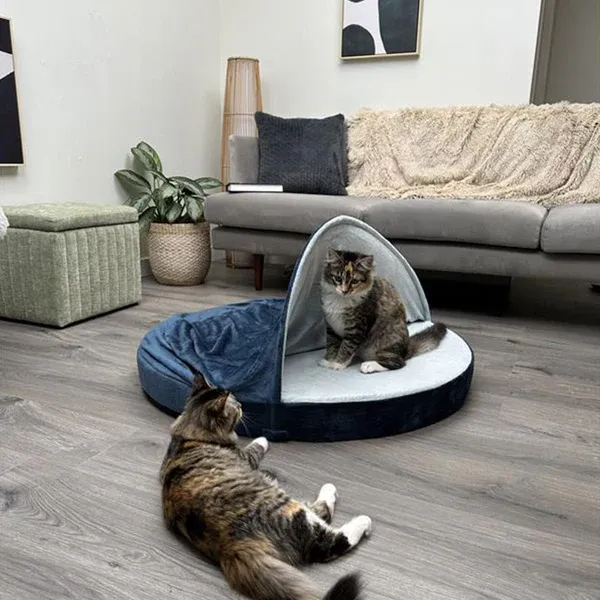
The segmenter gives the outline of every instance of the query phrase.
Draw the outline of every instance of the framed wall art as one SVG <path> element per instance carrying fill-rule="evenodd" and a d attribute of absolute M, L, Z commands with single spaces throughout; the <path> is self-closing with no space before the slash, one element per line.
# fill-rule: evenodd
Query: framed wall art
<path fill-rule="evenodd" d="M 17 89 L 10 22 L 7 18 L 0 17 L 0 166 L 18 166 L 24 163 Z"/>
<path fill-rule="evenodd" d="M 342 25 L 341 56 L 343 60 L 391 57 L 419 57 L 422 6 L 423 0 L 342 0 Z"/>

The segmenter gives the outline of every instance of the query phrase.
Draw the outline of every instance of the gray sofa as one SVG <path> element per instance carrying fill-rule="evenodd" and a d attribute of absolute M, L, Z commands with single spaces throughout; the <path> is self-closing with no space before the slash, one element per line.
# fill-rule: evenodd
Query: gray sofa
<path fill-rule="evenodd" d="M 415 269 L 422 270 L 514 277 L 575 279 L 593 282 L 600 280 L 600 204 L 571 205 L 547 209 L 538 205 L 518 201 L 422 198 L 394 200 L 380 198 L 279 193 L 224 193 L 213 194 L 206 200 L 205 215 L 207 220 L 216 226 L 213 230 L 213 245 L 215 249 L 243 251 L 254 255 L 256 289 L 261 289 L 265 255 L 297 256 L 302 250 L 308 238 L 322 224 L 333 217 L 343 214 L 359 218 L 375 228 L 393 243 Z M 229 141 L 231 182 L 255 183 L 258 175 L 258 150 L 256 138 L 232 136 Z"/>

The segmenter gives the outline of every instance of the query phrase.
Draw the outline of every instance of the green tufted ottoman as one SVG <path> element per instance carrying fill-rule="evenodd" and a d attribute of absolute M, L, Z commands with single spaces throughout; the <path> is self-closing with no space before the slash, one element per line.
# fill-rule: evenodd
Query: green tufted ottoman
<path fill-rule="evenodd" d="M 78 204 L 33 204 L 3 207 L 10 225 L 4 238 L 0 239 L 0 317 L 62 327 L 75 322 L 139 302 L 141 298 L 141 278 L 138 217 L 133 207 Z"/>

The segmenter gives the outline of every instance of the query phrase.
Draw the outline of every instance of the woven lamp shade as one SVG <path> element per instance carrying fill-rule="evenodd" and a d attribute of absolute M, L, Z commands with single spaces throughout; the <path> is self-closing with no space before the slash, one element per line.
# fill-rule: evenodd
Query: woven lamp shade
<path fill-rule="evenodd" d="M 223 124 L 221 146 L 221 181 L 225 184 L 230 183 L 230 172 L 228 142 L 230 135 L 238 135 L 254 137 L 258 136 L 254 115 L 258 111 L 262 111 L 262 102 L 259 61 L 255 58 L 239 57 L 228 58 L 227 65 L 224 104 Z M 226 252 L 226 259 L 228 266 L 247 268 L 253 266 L 253 258 L 251 254 L 236 252 Z"/>

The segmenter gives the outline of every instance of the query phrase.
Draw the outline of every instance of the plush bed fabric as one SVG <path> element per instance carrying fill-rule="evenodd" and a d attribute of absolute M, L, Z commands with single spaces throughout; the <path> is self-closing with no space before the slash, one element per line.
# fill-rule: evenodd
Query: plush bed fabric
<path fill-rule="evenodd" d="M 369 226 L 351 217 L 338 217 L 325 224 L 309 241 L 296 266 L 286 298 L 259 299 L 188 314 L 175 315 L 148 332 L 138 348 L 138 366 L 142 387 L 154 402 L 175 414 L 182 411 L 195 374 L 199 372 L 212 384 L 232 391 L 243 404 L 245 412 L 250 418 L 246 429 L 240 431 L 249 435 L 266 435 L 272 439 L 290 439 L 316 441 L 350 439 L 388 435 L 427 425 L 457 410 L 465 399 L 472 375 L 472 354 L 468 344 L 451 332 L 436 351 L 410 361 L 406 368 L 398 372 L 367 375 L 357 373 L 357 367 L 335 374 L 316 366 L 324 347 L 324 323 L 319 294 L 319 282 L 323 258 L 331 245 L 375 254 L 378 273 L 392 280 L 405 297 L 408 319 L 414 328 L 425 327 L 430 318 L 428 305 L 416 275 L 397 250 Z"/>
<path fill-rule="evenodd" d="M 148 332 L 138 348 L 138 364 L 142 386 L 156 401 L 162 403 L 175 412 L 181 412 L 195 374 L 201 372 L 212 385 L 232 390 L 242 402 L 272 403 L 279 398 L 278 356 L 282 353 L 282 327 L 285 304 L 285 299 L 260 299 L 252 301 L 225 306 L 194 313 L 174 315 Z"/>

